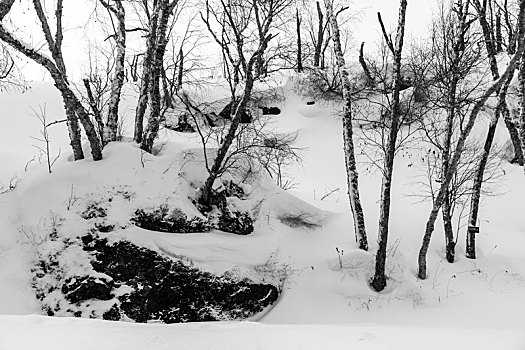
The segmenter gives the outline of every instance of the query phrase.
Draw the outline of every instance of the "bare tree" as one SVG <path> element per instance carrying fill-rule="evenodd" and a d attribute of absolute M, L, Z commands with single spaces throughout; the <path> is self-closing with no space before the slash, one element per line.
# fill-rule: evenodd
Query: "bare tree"
<path fill-rule="evenodd" d="M 292 1 L 288 0 L 250 0 L 246 2 L 238 0 L 223 0 L 215 7 L 207 0 L 205 10 L 201 17 L 214 40 L 221 48 L 224 66 L 231 94 L 231 124 L 218 150 L 212 165 L 207 170 L 209 175 L 202 189 L 201 202 L 206 205 L 212 204 L 213 198 L 212 188 L 214 183 L 221 171 L 231 145 L 234 140 L 242 118 L 246 114 L 247 105 L 251 97 L 255 81 L 260 77 L 261 71 L 256 68 L 257 64 L 265 54 L 271 40 L 278 35 L 271 32 L 278 25 L 280 16 Z M 242 92 L 237 91 L 241 88 L 240 81 L 241 74 L 243 78 Z"/>
<path fill-rule="evenodd" d="M 62 96 L 66 111 L 69 134 L 75 160 L 84 159 L 80 137 L 80 128 L 78 122 L 79 120 L 82 125 L 90 143 L 92 156 L 94 160 L 98 160 L 102 159 L 102 148 L 101 143 L 94 126 L 86 110 L 76 95 L 70 87 L 67 75 L 66 68 L 62 53 L 63 31 L 62 22 L 63 4 L 63 0 L 58 0 L 55 8 L 56 24 L 56 31 L 54 37 L 53 35 L 44 9 L 40 0 L 33 0 L 33 7 L 40 22 L 51 57 L 41 53 L 39 49 L 33 48 L 18 38 L 1 23 L 0 26 L 0 39 L 22 54 L 31 59 L 45 68 L 49 72 Z M 8 14 L 14 4 L 14 0 L 4 0 L 0 2 L 0 22 Z"/>
<path fill-rule="evenodd" d="M 459 163 L 465 144 L 466 140 L 469 135 L 482 108 L 491 95 L 500 89 L 514 71 L 517 63 L 522 57 L 525 45 L 521 32 L 518 41 L 518 46 L 516 52 L 511 59 L 505 71 L 498 80 L 495 81 L 483 94 L 473 106 L 466 120 L 465 128 L 460 133 L 454 152 L 452 154 L 450 164 L 447 172 L 443 178 L 439 191 L 434 201 L 433 206 L 426 224 L 425 233 L 423 237 L 423 242 L 419 253 L 418 262 L 418 277 L 425 280 L 427 276 L 426 269 L 426 256 L 438 214 L 445 198 L 445 194 L 456 169 Z M 519 23 L 519 28 L 525 24 L 525 0 L 520 0 Z"/>
<path fill-rule="evenodd" d="M 360 249 L 368 250 L 368 244 L 365 227 L 364 215 L 360 199 L 358 180 L 358 175 L 355 156 L 353 136 L 352 111 L 352 89 L 342 50 L 340 38 L 340 32 L 338 22 L 333 9 L 333 4 L 331 0 L 325 0 L 325 6 L 329 22 L 331 25 L 333 36 L 332 38 L 338 66 L 343 92 L 344 105 L 343 110 L 343 133 L 345 160 L 347 176 L 348 194 L 350 204 L 354 221 L 354 231 L 356 239 Z"/>
<path fill-rule="evenodd" d="M 389 112 L 390 126 L 389 124 L 383 170 L 380 205 L 380 211 L 378 241 L 378 250 L 376 255 L 375 274 L 371 281 L 371 285 L 374 290 L 379 291 L 383 290 L 386 285 L 385 267 L 390 209 L 390 196 L 396 146 L 396 142 L 400 125 L 401 111 L 400 107 L 401 73 L 401 63 L 405 24 L 405 17 L 407 4 L 407 0 L 401 0 L 399 12 L 398 26 L 394 45 L 384 29 L 380 14 L 378 12 L 378 17 L 382 28 L 385 40 L 393 56 L 394 64 L 392 102 L 392 108 Z"/>
<path fill-rule="evenodd" d="M 429 174 L 434 172 L 437 163 L 432 158 L 438 158 L 441 163 L 437 172 L 429 177 L 431 191 L 434 199 L 436 194 L 432 182 L 437 181 L 441 183 L 450 166 L 452 148 L 458 137 L 458 133 L 465 128 L 466 115 L 472 103 L 477 99 L 480 86 L 477 82 L 480 76 L 481 57 L 478 46 L 478 37 L 471 28 L 473 21 L 469 17 L 469 2 L 457 1 L 441 5 L 438 19 L 433 24 L 431 34 L 431 44 L 429 48 L 424 48 L 418 56 L 429 61 L 429 68 L 426 92 L 426 107 L 429 111 L 421 122 L 421 129 L 424 135 L 423 139 L 433 150 L 427 155 L 429 170 Z M 445 191 L 442 209 L 446 246 L 446 258 L 448 262 L 454 262 L 456 241 L 454 237 L 452 221 L 454 208 L 457 200 L 458 186 L 463 184 L 456 181 L 465 177 L 459 171 L 465 171 L 464 167 L 458 166 L 449 186 Z"/>

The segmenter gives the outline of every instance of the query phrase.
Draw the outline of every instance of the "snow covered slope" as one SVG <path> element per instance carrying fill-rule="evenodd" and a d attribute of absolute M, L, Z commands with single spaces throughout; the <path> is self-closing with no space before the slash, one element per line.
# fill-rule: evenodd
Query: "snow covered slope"
<path fill-rule="evenodd" d="M 102 161 L 68 162 L 67 140 L 57 136 L 56 146 L 61 145 L 63 153 L 50 176 L 43 165 L 32 163 L 27 173 L 22 171 L 32 152 L 23 127 L 19 137 L 10 136 L 3 145 L 2 163 L 10 163 L 2 172 L 5 178 L 17 168 L 22 179 L 17 190 L 0 197 L 0 336 L 1 349 L 117 348 L 252 349 L 327 349 L 353 346 L 360 349 L 387 349 L 423 348 L 521 349 L 525 348 L 525 252 L 525 218 L 520 204 L 525 193 L 522 168 L 504 165 L 505 174 L 497 197 L 487 198 L 482 209 L 481 233 L 478 237 L 478 260 L 464 259 L 464 231 L 459 236 L 457 262 L 449 264 L 444 260 L 443 235 L 440 229 L 435 232 L 428 259 L 429 278 L 423 282 L 416 278 L 416 259 L 429 206 L 405 195 L 416 191 L 418 153 L 400 156 L 397 160 L 394 177 L 390 246 L 386 271 L 390 279 L 386 292 L 374 293 L 366 283 L 372 275 L 378 212 L 379 174 L 365 164 L 361 164 L 361 189 L 371 250 L 363 253 L 356 248 L 348 205 L 342 148 L 341 121 L 336 117 L 337 105 L 320 101 L 312 107 L 288 88 L 285 101 L 276 104 L 283 112 L 273 119 L 280 131 L 298 131 L 297 145 L 305 148 L 303 164 L 287 171 L 299 185 L 290 191 L 279 190 L 267 178 L 252 184 L 251 203 L 263 202 L 254 233 L 248 236 L 237 236 L 218 231 L 202 234 L 177 235 L 147 232 L 133 226 L 121 229 L 117 234 L 172 256 L 184 257 L 198 266 L 217 273 L 232 270 L 239 274 L 253 274 L 254 267 L 268 267 L 258 278 L 286 278 L 283 294 L 276 305 L 256 323 L 145 325 L 28 315 L 41 313 L 30 285 L 30 271 L 35 245 L 41 244 L 39 233 L 49 223 L 50 213 L 67 216 L 68 201 L 78 197 L 77 203 L 102 197 L 114 189 L 125 189 L 135 194 L 133 205 L 123 205 L 112 212 L 111 219 L 118 223 L 137 207 L 163 203 L 175 203 L 188 212 L 194 211 L 188 197 L 193 189 L 187 183 L 203 181 L 204 175 L 196 137 L 170 132 L 162 135 L 168 142 L 159 156 L 144 154 L 130 142 L 108 145 Z M 301 215 L 317 225 L 308 228 L 285 225 L 279 218 L 290 214 Z M 13 98 L 20 107 L 31 103 L 29 94 Z M 48 106 L 59 110 L 60 101 L 50 92 Z M 188 151 L 193 154 L 191 162 L 186 162 Z M 82 226 L 71 227 L 72 235 Z M 500 140 L 506 136 L 500 128 Z M 17 119 L 12 123 L 26 124 Z"/>

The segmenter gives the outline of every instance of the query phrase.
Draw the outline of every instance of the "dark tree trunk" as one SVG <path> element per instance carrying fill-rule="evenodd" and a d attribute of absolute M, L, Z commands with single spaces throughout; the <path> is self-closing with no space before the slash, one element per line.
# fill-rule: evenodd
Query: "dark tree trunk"
<path fill-rule="evenodd" d="M 301 23 L 298 9 L 296 9 L 296 25 L 297 45 L 297 72 L 301 73 L 303 70 L 302 57 L 302 53 L 301 32 Z"/>
<path fill-rule="evenodd" d="M 319 1 L 316 1 L 316 5 L 318 17 L 318 31 L 315 45 L 314 50 L 314 57 L 313 66 L 316 67 L 320 67 L 321 65 L 321 56 L 324 39 L 324 15 L 323 15 Z"/>
<path fill-rule="evenodd" d="M 89 104 L 93 114 L 95 120 L 97 124 L 97 131 L 101 140 L 101 144 L 105 144 L 104 139 L 104 125 L 102 117 L 101 112 L 98 106 L 92 91 L 89 79 L 83 79 L 84 86 L 85 86 Z"/>
<path fill-rule="evenodd" d="M 501 24 L 501 12 L 498 10 L 496 17 L 495 30 L 496 48 L 496 52 L 500 54 L 503 50 L 503 44 L 502 46 L 503 40 Z"/>
<path fill-rule="evenodd" d="M 184 56 L 182 46 L 179 51 L 179 58 L 177 82 L 177 90 L 180 90 L 182 87 L 183 82 L 184 62 Z"/>
<path fill-rule="evenodd" d="M 372 87 L 376 84 L 373 77 L 369 69 L 365 59 L 364 56 L 364 46 L 365 42 L 362 42 L 360 48 L 359 56 L 359 60 L 360 64 L 363 69 L 364 72 L 367 79 L 367 84 L 365 85 Z"/>
<path fill-rule="evenodd" d="M 447 189 L 445 196 L 442 211 L 444 226 L 445 237 L 446 255 L 446 259 L 448 263 L 453 263 L 455 259 L 455 246 L 456 244 L 454 240 L 453 229 L 452 225 L 452 221 L 451 198 L 450 193 Z"/>
<path fill-rule="evenodd" d="M 340 32 L 337 20 L 334 14 L 331 0 L 325 0 L 327 16 L 332 28 L 334 48 L 343 90 L 343 98 L 345 102 L 343 112 L 343 133 L 345 160 L 347 175 L 348 195 L 354 222 L 354 231 L 356 239 L 360 249 L 364 250 L 368 250 L 368 244 L 365 226 L 364 215 L 360 199 L 358 180 L 358 175 L 355 156 L 353 137 L 351 87 L 348 72 L 345 67 L 345 62 L 341 46 L 340 37 Z"/>

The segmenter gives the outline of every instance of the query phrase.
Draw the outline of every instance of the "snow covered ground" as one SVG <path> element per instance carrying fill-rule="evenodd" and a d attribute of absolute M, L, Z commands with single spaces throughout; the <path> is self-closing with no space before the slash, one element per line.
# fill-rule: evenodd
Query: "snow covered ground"
<path fill-rule="evenodd" d="M 31 162 L 26 173 L 24 167 L 34 153 L 29 136 L 38 136 L 38 123 L 29 107 L 37 108 L 46 102 L 50 120 L 63 119 L 61 103 L 52 86 L 41 84 L 28 93 L 2 95 L 2 120 L 0 158 L 0 182 L 5 184 L 16 170 L 21 180 L 17 190 L 0 197 L 0 345 L 0 349 L 70 349 L 145 349 L 332 349 L 340 346 L 361 349 L 402 349 L 411 348 L 442 349 L 525 349 L 525 252 L 525 221 L 521 204 L 525 194 L 523 169 L 505 164 L 502 169 L 504 173 L 498 196 L 485 199 L 481 212 L 481 232 L 478 236 L 478 260 L 464 258 L 464 230 L 460 231 L 456 262 L 450 265 L 444 260 L 443 235 L 438 223 L 428 258 L 429 279 L 422 281 L 416 278 L 416 260 L 430 204 L 406 195 L 417 191 L 418 153 L 400 155 L 395 168 L 387 273 L 390 278 L 386 292 L 374 293 L 366 283 L 372 275 L 378 212 L 380 174 L 365 164 L 361 164 L 361 191 L 371 249 L 369 253 L 356 250 L 352 221 L 348 206 L 340 120 L 332 103 L 318 103 L 312 106 L 288 89 L 286 101 L 278 104 L 283 113 L 274 119 L 280 131 L 298 131 L 297 145 L 304 148 L 303 163 L 287 171 L 298 186 L 284 193 L 266 180 L 253 187 L 252 197 L 265 199 L 255 232 L 248 236 L 235 236 L 217 231 L 206 234 L 174 235 L 148 232 L 134 227 L 123 229 L 118 234 L 169 254 L 186 257 L 200 267 L 220 273 L 233 268 L 242 271 L 271 262 L 275 269 L 288 275 L 283 294 L 275 306 L 255 322 L 238 322 L 170 325 L 131 323 L 37 316 L 41 312 L 30 285 L 30 266 L 39 232 L 50 212 L 65 213 L 65 201 L 74 193 L 83 200 L 107 193 L 110 188 L 125 186 L 137 194 L 137 203 L 144 205 L 160 201 L 183 201 L 183 194 L 174 190 L 182 188 L 177 175 L 184 172 L 194 181 L 204 176 L 197 161 L 188 165 L 182 157 L 184 150 L 198 148 L 198 140 L 185 134 L 170 133 L 163 135 L 169 142 L 158 157 L 144 155 L 131 143 L 110 144 L 104 151 L 105 160 L 95 163 L 88 159 L 73 163 L 68 161 L 67 134 L 63 125 L 57 125 L 52 134 L 54 150 L 62 149 L 62 155 L 55 165 L 53 174 L 47 174 L 44 165 Z M 282 224 L 277 217 L 288 213 L 303 214 L 321 226 L 313 229 L 293 228 Z M 111 216 L 117 222 L 131 206 Z M 506 137 L 502 126 L 498 138 Z"/>

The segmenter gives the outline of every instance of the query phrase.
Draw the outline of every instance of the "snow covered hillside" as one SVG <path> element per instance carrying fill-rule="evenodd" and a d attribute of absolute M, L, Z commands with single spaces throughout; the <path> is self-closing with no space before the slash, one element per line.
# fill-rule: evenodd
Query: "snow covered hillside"
<path fill-rule="evenodd" d="M 282 112 L 271 120 L 281 132 L 298 132 L 296 146 L 303 148 L 303 162 L 285 170 L 297 185 L 287 191 L 280 189 L 265 175 L 241 185 L 247 198 L 227 200 L 229 205 L 257 212 L 253 233 L 241 236 L 213 228 L 210 232 L 179 234 L 146 230 L 129 223 L 137 209 L 151 210 L 162 205 L 177 209 L 188 217 L 201 217 L 191 200 L 205 175 L 199 141 L 195 135 L 164 130 L 165 145 L 157 156 L 145 154 L 133 143 L 125 140 L 105 147 L 103 161 L 71 161 L 63 126 L 57 126 L 53 148 L 63 150 L 50 175 L 44 165 L 34 161 L 25 166 L 32 157 L 31 140 L 14 134 L 11 130 L 20 130 L 20 135 L 38 134 L 38 127 L 27 129 L 27 125 L 37 125 L 26 106 L 35 106 L 34 96 L 46 96 L 47 108 L 55 119 L 60 119 L 60 101 L 50 86 L 40 85 L 27 94 L 4 97 L 18 118 L 8 118 L 9 127 L 2 129 L 2 184 L 16 171 L 20 180 L 16 189 L 0 197 L 0 349 L 128 348 L 241 349 L 311 349 L 345 347 L 364 349 L 390 349 L 413 348 L 423 343 L 425 348 L 523 349 L 525 345 L 525 253 L 525 223 L 520 204 L 525 192 L 522 169 L 508 164 L 502 165 L 503 181 L 497 189 L 498 196 L 487 198 L 482 207 L 482 232 L 478 237 L 478 260 L 464 258 L 464 229 L 459 234 L 456 263 L 450 264 L 444 260 L 443 234 L 437 229 L 428 259 L 429 277 L 423 281 L 417 279 L 416 260 L 430 203 L 405 195 L 417 191 L 423 147 L 397 158 L 394 178 L 391 231 L 387 261 L 388 288 L 381 293 L 374 292 L 367 283 L 373 274 L 380 180 L 379 174 L 364 162 L 360 164 L 362 197 L 371 246 L 369 253 L 357 249 L 347 197 L 340 119 L 337 115 L 338 104 L 320 100 L 310 106 L 287 85 L 282 88 L 285 99 L 275 104 Z M 244 322 L 163 325 L 43 316 L 42 301 L 35 297 L 34 264 L 40 255 L 56 253 L 53 232 L 71 239 L 85 235 L 92 227 L 110 227 L 112 231 L 105 236 L 114 241 L 124 239 L 208 272 L 277 285 L 282 291 L 276 302 Z M 63 262 L 69 270 L 86 269 L 83 255 L 72 250 Z M 94 203 L 105 211 L 103 220 L 96 215 L 81 219 L 85 209 Z M 96 308 L 92 302 L 81 306 L 92 311 Z M 502 130 L 499 139 L 507 137 Z"/>

